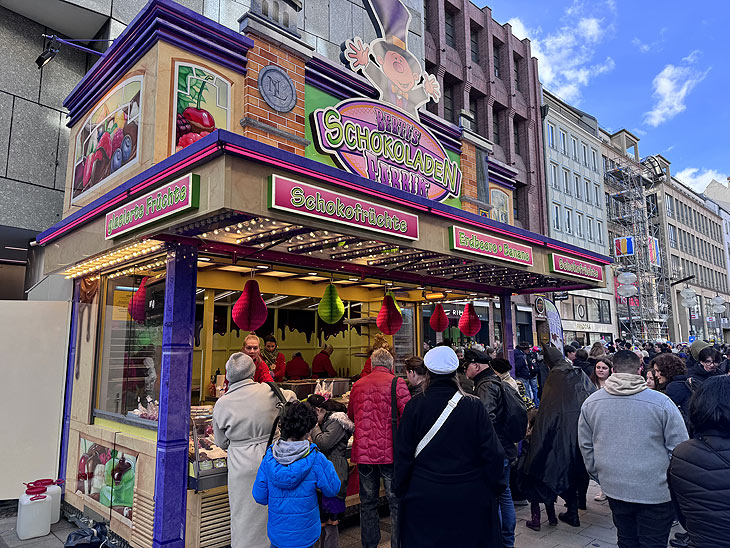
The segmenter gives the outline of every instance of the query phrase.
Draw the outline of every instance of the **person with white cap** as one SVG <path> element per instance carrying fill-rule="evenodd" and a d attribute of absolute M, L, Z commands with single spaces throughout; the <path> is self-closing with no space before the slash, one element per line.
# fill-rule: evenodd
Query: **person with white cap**
<path fill-rule="evenodd" d="M 457 382 L 455 374 L 460 362 L 452 348 L 441 346 L 429 351 L 423 359 L 430 376 L 425 391 L 414 396 L 406 407 L 398 430 L 395 453 L 394 491 L 400 502 L 400 541 L 403 548 L 417 547 L 422 548 L 450 546 L 469 548 L 503 546 L 498 511 L 497 497 L 506 487 L 503 474 L 504 452 L 484 406 L 478 398 L 464 394 Z"/>
<path fill-rule="evenodd" d="M 253 360 L 246 354 L 240 352 L 232 354 L 226 364 L 226 378 L 229 383 L 228 391 L 217 402 L 213 411 L 213 428 L 216 444 L 223 449 L 227 449 L 228 475 L 228 489 L 231 518 L 231 548 L 268 548 L 270 544 L 267 534 L 267 508 L 256 503 L 252 495 L 252 490 L 258 468 L 264 456 L 275 419 L 278 414 L 279 399 L 270 386 L 253 380 L 257 369 Z M 296 395 L 292 391 L 284 390 L 283 395 L 287 401 L 296 401 Z"/>

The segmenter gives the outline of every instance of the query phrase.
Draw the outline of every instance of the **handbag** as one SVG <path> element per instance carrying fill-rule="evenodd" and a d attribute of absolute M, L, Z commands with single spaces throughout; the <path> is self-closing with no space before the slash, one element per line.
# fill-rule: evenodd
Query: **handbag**
<path fill-rule="evenodd" d="M 275 417 L 266 447 L 271 446 L 275 437 L 279 423 L 286 407 L 287 402 L 279 386 L 276 383 L 268 381 L 267 383 L 279 400 L 276 405 L 278 410 L 277 416 Z"/>
<path fill-rule="evenodd" d="M 463 397 L 461 392 L 457 391 L 448 402 L 446 406 L 436 421 L 417 445 L 415 453 L 415 457 L 417 457 L 438 432 Z"/>

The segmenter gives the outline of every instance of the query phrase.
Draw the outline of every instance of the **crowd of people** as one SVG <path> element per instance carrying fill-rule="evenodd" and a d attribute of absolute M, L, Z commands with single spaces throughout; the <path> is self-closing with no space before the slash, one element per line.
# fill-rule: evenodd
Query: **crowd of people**
<path fill-rule="evenodd" d="M 300 403 L 292 394 L 254 381 L 259 364 L 245 351 L 231 356 L 226 368 L 230 388 L 214 409 L 214 430 L 217 444 L 228 449 L 233 547 L 332 548 L 339 546 L 338 525 L 343 516 L 348 482 L 359 481 L 361 545 L 365 548 L 375 548 L 381 541 L 379 506 L 382 485 L 390 511 L 392 547 L 514 547 L 516 528 L 515 504 L 530 504 L 530 519 L 523 525 L 534 530 L 563 523 L 579 528 L 590 478 L 602 487 L 595 500 L 608 500 L 620 548 L 682 546 L 698 548 L 730 546 L 730 389 L 728 348 L 699 341 L 687 346 L 620 341 L 583 348 L 577 343 L 540 349 L 523 343 L 514 351 L 514 365 L 491 348 L 452 349 L 448 342 L 405 360 L 406 380 L 394 374 L 393 350 L 384 345 L 371 351 L 368 373 L 354 383 L 347 406 L 317 394 Z M 677 519 L 686 531 L 669 540 L 670 528 Z M 354 435 L 350 460 L 357 472 L 348 475 L 347 445 Z M 561 498 L 566 510 L 555 510 Z"/>

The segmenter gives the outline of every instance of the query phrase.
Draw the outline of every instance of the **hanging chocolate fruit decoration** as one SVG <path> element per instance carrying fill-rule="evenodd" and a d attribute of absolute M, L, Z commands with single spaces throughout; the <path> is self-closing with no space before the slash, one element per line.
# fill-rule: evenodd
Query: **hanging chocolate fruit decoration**
<path fill-rule="evenodd" d="M 148 277 L 144 277 L 141 282 L 139 287 L 130 300 L 128 306 L 128 312 L 131 318 L 138 323 L 143 324 L 145 323 L 146 315 L 146 289 L 145 287 Z"/>
<path fill-rule="evenodd" d="M 402 311 L 393 292 L 392 291 L 388 291 L 387 293 L 386 291 L 386 295 L 391 297 L 399 313 L 402 315 Z"/>
<path fill-rule="evenodd" d="M 267 318 L 268 313 L 266 305 L 259 290 L 259 286 L 256 280 L 250 279 L 245 284 L 242 294 L 235 304 L 232 311 L 232 319 L 239 328 L 245 331 L 254 331 L 263 325 Z"/>
<path fill-rule="evenodd" d="M 463 314 L 459 322 L 459 330 L 465 335 L 469 337 L 475 336 L 481 330 L 481 321 L 476 312 L 472 303 L 468 303 L 465 307 Z"/>
<path fill-rule="evenodd" d="M 382 333 L 389 335 L 393 335 L 399 331 L 403 322 L 402 316 L 398 310 L 392 297 L 388 295 L 385 295 L 375 323 Z"/>
<path fill-rule="evenodd" d="M 326 324 L 336 324 L 344 315 L 344 305 L 337 292 L 336 287 L 333 283 L 328 284 L 320 301 L 318 308 L 318 315 Z"/>
<path fill-rule="evenodd" d="M 434 331 L 439 333 L 444 331 L 448 328 L 449 324 L 449 320 L 447 316 L 441 303 L 436 304 L 433 312 L 429 321 L 430 326 Z"/>

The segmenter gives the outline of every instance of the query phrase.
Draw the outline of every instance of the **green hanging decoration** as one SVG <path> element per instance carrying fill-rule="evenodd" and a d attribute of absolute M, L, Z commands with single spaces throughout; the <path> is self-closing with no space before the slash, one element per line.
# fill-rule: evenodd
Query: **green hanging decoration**
<path fill-rule="evenodd" d="M 318 306 L 318 315 L 326 324 L 336 324 L 344 315 L 344 305 L 337 292 L 335 284 L 330 283 L 326 288 Z"/>
<path fill-rule="evenodd" d="M 402 315 L 402 311 L 393 292 L 392 291 L 388 291 L 385 295 L 391 297 L 396 308 L 398 312 L 398 313 Z"/>

